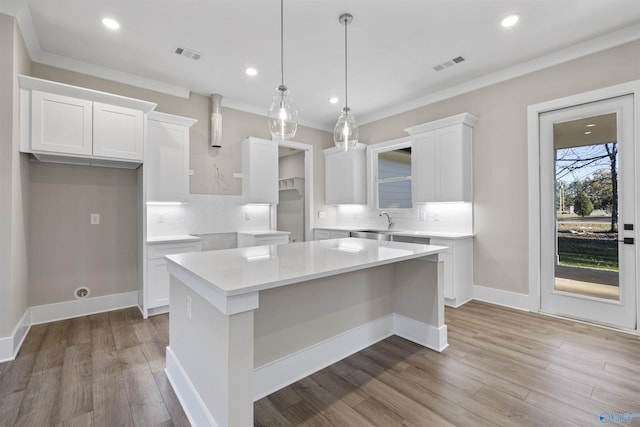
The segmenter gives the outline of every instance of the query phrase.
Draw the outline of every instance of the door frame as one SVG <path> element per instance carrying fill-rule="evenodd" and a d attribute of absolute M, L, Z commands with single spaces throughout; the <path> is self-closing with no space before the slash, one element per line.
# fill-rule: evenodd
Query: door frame
<path fill-rule="evenodd" d="M 528 274 L 529 294 L 529 309 L 533 312 L 540 312 L 541 280 L 541 210 L 540 167 L 540 131 L 539 124 L 540 114 L 551 111 L 599 101 L 625 95 L 634 95 L 634 126 L 635 162 L 636 170 L 640 170 L 640 79 L 631 82 L 531 105 L 527 109 L 528 139 L 528 204 L 529 208 L 528 233 L 528 258 L 529 270 Z M 637 289 L 636 296 L 637 315 L 636 324 L 636 333 L 640 333 L 640 289 Z M 637 287 L 640 274 L 640 249 L 636 249 L 636 273 L 635 282 Z M 635 237 L 637 237 L 640 224 L 640 206 L 636 206 L 634 222 L 636 224 Z"/>
<path fill-rule="evenodd" d="M 309 241 L 313 240 L 312 232 L 313 228 L 314 210 L 314 196 L 313 191 L 314 185 L 313 178 L 314 174 L 313 167 L 314 162 L 313 157 L 313 145 L 287 140 L 273 140 L 279 147 L 288 148 L 293 148 L 304 152 L 304 168 L 305 172 L 304 195 L 304 240 Z M 270 205 L 270 226 L 272 230 L 277 230 L 277 205 Z"/>

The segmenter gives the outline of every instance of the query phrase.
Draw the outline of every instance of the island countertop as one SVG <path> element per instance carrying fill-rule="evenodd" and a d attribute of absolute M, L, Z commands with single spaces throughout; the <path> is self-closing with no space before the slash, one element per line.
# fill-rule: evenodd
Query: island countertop
<path fill-rule="evenodd" d="M 226 297 L 237 296 L 286 285 L 391 263 L 434 255 L 446 251 L 447 247 L 408 243 L 370 240 L 354 238 L 345 238 L 323 241 L 298 242 L 278 245 L 270 245 L 171 255 L 166 256 L 169 271 L 187 274 L 204 285 L 210 286 Z"/>

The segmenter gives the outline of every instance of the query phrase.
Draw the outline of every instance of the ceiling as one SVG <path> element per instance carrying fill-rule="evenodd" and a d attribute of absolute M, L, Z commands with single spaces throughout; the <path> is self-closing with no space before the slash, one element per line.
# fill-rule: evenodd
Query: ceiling
<path fill-rule="evenodd" d="M 285 82 L 295 100 L 301 124 L 331 131 L 344 103 L 344 27 L 337 22 L 340 13 L 349 12 L 355 17 L 348 29 L 349 105 L 360 124 L 401 112 L 457 94 L 640 38 L 640 0 L 284 0 L 284 56 Z M 272 96 L 280 82 L 280 3 L 276 0 L 100 0 L 1 0 L 0 12 L 16 16 L 33 61 L 185 97 L 191 92 L 207 95 L 218 92 L 223 96 L 223 106 L 266 115 Z M 500 26 L 500 19 L 512 12 L 520 13 L 522 20 L 514 27 L 506 29 Z M 198 51 L 202 57 L 197 61 L 172 53 L 179 46 Z M 107 30 L 100 22 L 106 16 L 117 19 L 122 27 L 116 31 Z M 432 67 L 462 55 L 466 60 L 439 72 Z M 257 67 L 258 75 L 250 79 L 244 72 L 247 66 Z M 327 102 L 330 96 L 341 97 L 337 106 Z"/>

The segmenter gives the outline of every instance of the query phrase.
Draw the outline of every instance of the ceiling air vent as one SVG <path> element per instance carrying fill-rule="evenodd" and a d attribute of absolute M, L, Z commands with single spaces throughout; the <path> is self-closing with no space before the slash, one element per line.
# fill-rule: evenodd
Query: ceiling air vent
<path fill-rule="evenodd" d="M 195 60 L 196 60 L 200 59 L 201 55 L 202 54 L 194 50 L 182 47 L 177 47 L 174 49 L 174 53 L 181 56 Z"/>
<path fill-rule="evenodd" d="M 465 61 L 466 58 L 462 56 L 458 56 L 454 58 L 446 61 L 433 67 L 434 71 L 440 71 Z"/>

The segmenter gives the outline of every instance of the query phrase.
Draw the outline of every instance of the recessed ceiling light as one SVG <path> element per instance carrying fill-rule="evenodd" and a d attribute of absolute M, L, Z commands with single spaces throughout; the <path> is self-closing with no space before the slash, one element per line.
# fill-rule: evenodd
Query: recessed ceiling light
<path fill-rule="evenodd" d="M 512 14 L 507 16 L 501 21 L 502 28 L 503 27 L 508 28 L 513 26 L 519 21 L 520 17 L 518 14 Z"/>
<path fill-rule="evenodd" d="M 253 77 L 257 75 L 258 72 L 256 68 L 251 67 L 247 67 L 245 70 L 245 73 L 249 76 Z"/>
<path fill-rule="evenodd" d="M 587 131 L 583 133 L 586 135 L 588 135 L 592 133 L 591 131 Z"/>
<path fill-rule="evenodd" d="M 586 127 L 594 127 L 597 125 L 593 123 L 591 124 L 587 124 Z"/>
<path fill-rule="evenodd" d="M 330 99 L 329 97 L 329 102 L 332 104 L 337 104 L 339 100 L 337 97 L 331 97 Z"/>
<path fill-rule="evenodd" d="M 112 30 L 116 30 L 120 28 L 120 24 L 115 20 L 111 18 L 103 18 L 102 21 L 103 25 Z"/>

